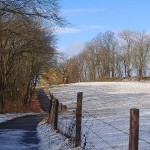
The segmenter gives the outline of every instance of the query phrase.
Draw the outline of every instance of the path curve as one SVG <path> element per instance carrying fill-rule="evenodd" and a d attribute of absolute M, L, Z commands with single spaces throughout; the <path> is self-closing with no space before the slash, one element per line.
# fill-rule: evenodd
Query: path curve
<path fill-rule="evenodd" d="M 49 104 L 49 99 L 43 90 L 38 90 L 37 93 L 37 98 L 40 104 L 41 109 L 45 112 L 45 113 L 37 114 L 31 114 L 13 119 L 6 122 L 0 123 L 0 150 L 39 150 L 40 146 L 40 140 L 37 135 L 37 126 L 41 120 L 42 121 L 46 116 L 46 111 L 47 112 L 48 112 Z"/>

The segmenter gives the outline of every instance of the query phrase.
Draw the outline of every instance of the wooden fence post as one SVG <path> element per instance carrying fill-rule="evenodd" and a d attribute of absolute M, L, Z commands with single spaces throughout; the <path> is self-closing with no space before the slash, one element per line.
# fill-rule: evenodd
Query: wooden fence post
<path fill-rule="evenodd" d="M 81 146 L 81 127 L 82 119 L 81 121 L 82 117 L 82 104 L 83 92 L 79 92 L 78 94 L 77 92 L 77 100 L 76 115 L 76 128 L 75 143 L 75 147 L 77 147 Z"/>
<path fill-rule="evenodd" d="M 131 109 L 130 110 L 130 130 L 129 145 L 129 150 L 138 150 L 139 133 L 139 109 L 133 108 Z"/>
<path fill-rule="evenodd" d="M 59 109 L 60 107 L 60 112 L 62 112 L 62 103 L 60 103 Z"/>
<path fill-rule="evenodd" d="M 58 118 L 58 110 L 59 104 L 58 99 L 55 99 L 55 103 L 54 112 L 54 130 L 57 130 Z"/>
<path fill-rule="evenodd" d="M 52 104 L 50 116 L 50 122 L 53 123 L 54 122 L 54 118 L 55 108 L 55 100 L 53 98 Z"/>
<path fill-rule="evenodd" d="M 49 100 L 50 104 L 49 105 L 48 116 L 47 123 L 50 123 L 52 120 L 51 111 L 52 113 L 52 106 L 53 102 L 52 104 L 53 100 L 53 97 L 50 93 L 50 99 Z"/>

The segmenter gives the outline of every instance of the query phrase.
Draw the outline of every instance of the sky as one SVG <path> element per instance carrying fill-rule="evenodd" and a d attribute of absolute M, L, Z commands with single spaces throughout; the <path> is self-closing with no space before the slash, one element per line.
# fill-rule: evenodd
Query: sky
<path fill-rule="evenodd" d="M 150 30 L 150 0 L 61 0 L 60 3 L 62 15 L 71 25 L 70 25 L 64 29 L 57 32 L 58 44 L 58 51 L 63 52 L 69 55 L 70 56 L 74 56 L 80 53 L 83 49 L 85 43 L 89 41 L 97 35 L 98 33 L 103 32 L 110 30 L 116 33 L 120 32 L 119 31 L 128 29 L 136 31 L 145 31 L 149 32 Z"/>

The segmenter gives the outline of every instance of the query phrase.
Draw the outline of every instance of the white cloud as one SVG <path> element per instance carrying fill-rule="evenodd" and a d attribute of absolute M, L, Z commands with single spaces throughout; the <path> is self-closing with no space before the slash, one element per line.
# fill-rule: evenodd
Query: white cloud
<path fill-rule="evenodd" d="M 55 27 L 51 29 L 57 34 L 73 34 L 80 33 L 85 30 L 89 30 L 100 29 L 104 29 L 104 27 L 100 25 L 83 25 L 79 28 L 70 28 L 72 27 L 68 28 L 70 27 L 63 28 Z"/>
<path fill-rule="evenodd" d="M 58 34 L 63 34 L 76 33 L 80 33 L 81 31 L 82 30 L 75 28 L 71 28 L 67 27 L 65 28 L 53 28 L 54 31 L 55 29 L 55 33 Z"/>
<path fill-rule="evenodd" d="M 100 25 L 83 25 L 82 27 L 85 29 L 103 29 L 104 27 Z"/>
<path fill-rule="evenodd" d="M 105 10 L 105 9 L 91 8 L 85 8 L 77 9 L 79 8 L 75 9 L 63 9 L 62 12 L 65 13 L 91 13 L 104 12 Z"/>

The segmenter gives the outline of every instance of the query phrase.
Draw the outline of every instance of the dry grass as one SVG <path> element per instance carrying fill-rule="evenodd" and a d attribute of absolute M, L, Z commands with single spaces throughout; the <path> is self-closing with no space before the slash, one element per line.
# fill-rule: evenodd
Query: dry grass
<path fill-rule="evenodd" d="M 33 97 L 30 104 L 29 103 L 28 110 L 27 109 L 28 113 L 30 110 L 30 112 L 41 113 L 41 111 L 40 106 L 38 102 L 35 98 L 36 97 Z"/>
<path fill-rule="evenodd" d="M 9 101 L 5 104 L 5 108 L 0 111 L 0 113 L 29 113 L 27 112 L 41 113 L 40 107 L 38 102 L 35 98 L 35 96 L 33 96 L 33 98 L 31 100 L 30 104 L 27 105 L 27 107 L 25 107 L 22 105 L 22 101 Z"/>

